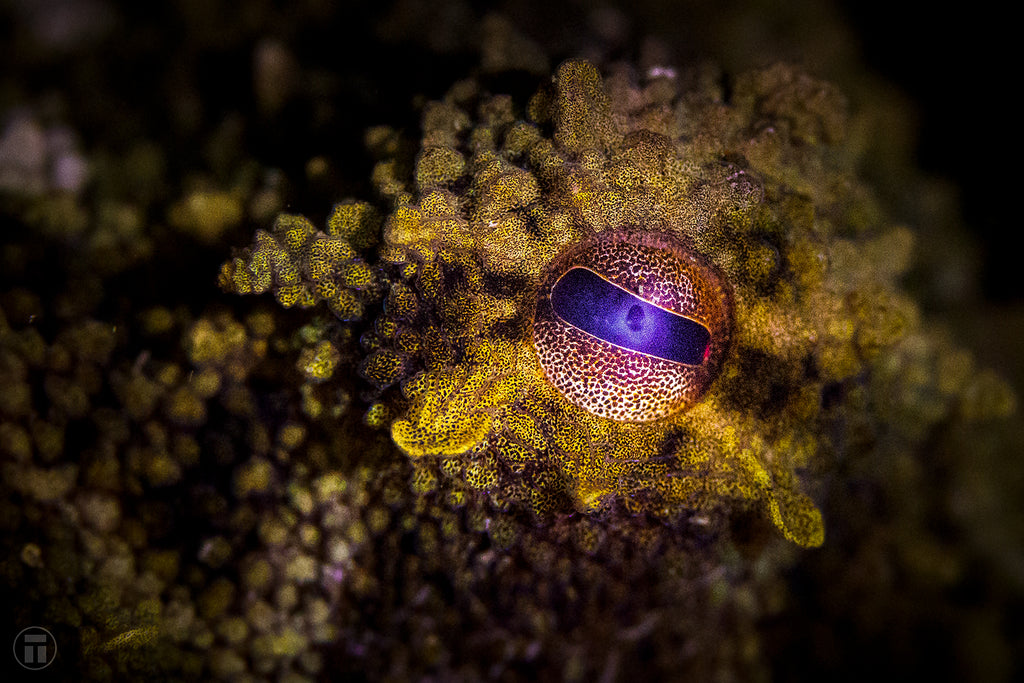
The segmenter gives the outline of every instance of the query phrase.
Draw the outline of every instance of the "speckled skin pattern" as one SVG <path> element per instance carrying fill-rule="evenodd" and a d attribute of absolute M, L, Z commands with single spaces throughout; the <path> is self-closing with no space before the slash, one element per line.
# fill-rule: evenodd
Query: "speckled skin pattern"
<path fill-rule="evenodd" d="M 784 65 L 738 75 L 724 88 L 721 74 L 703 67 L 644 73 L 621 63 L 602 73 L 586 61 L 566 61 L 524 106 L 473 79 L 457 82 L 442 100 L 424 105 L 419 148 L 386 126 L 370 130 L 366 140 L 378 160 L 372 176 L 381 211 L 364 202 L 341 202 L 322 233 L 301 217 L 285 216 L 221 270 L 221 286 L 240 293 L 273 290 L 281 304 L 308 307 L 324 302 L 337 319 L 374 319 L 361 336 L 360 374 L 369 384 L 366 424 L 387 430 L 417 471 L 418 490 L 443 478 L 488 493 L 502 509 L 524 510 L 545 521 L 560 513 L 612 510 L 688 519 L 704 534 L 753 507 L 795 544 L 817 547 L 825 540 L 825 522 L 813 499 L 817 478 L 849 448 L 835 425 L 853 425 L 852 416 L 867 416 L 858 434 L 877 433 L 872 421 L 899 420 L 900 408 L 886 408 L 872 381 L 911 357 L 934 358 L 935 367 L 960 367 L 959 354 L 922 333 L 918 308 L 898 282 L 911 263 L 915 236 L 890 220 L 856 172 L 865 148 L 841 94 L 828 84 Z M 550 380 L 550 367 L 565 367 L 542 345 L 538 356 L 535 329 L 545 336 L 544 292 L 574 262 L 598 272 L 614 271 L 621 287 L 669 310 L 686 311 L 711 331 L 711 356 L 691 377 L 656 386 L 636 383 L 625 401 L 589 403 L 590 389 L 565 389 L 576 380 Z M 686 286 L 676 259 L 626 258 L 635 268 L 616 267 L 627 230 L 638 251 L 676 240 L 709 265 Z M 943 373 L 941 380 L 918 374 L 946 406 L 966 385 L 966 373 Z M 653 267 L 664 271 L 642 283 L 639 276 Z M 578 351 L 581 368 L 596 355 Z M 622 392 L 628 382 L 596 390 Z"/>
<path fill-rule="evenodd" d="M 670 234 L 626 229 L 604 232 L 595 240 L 576 246 L 554 260 L 541 286 L 533 326 L 533 344 L 546 378 L 574 404 L 599 417 L 628 422 L 646 422 L 663 418 L 698 401 L 714 377 L 728 344 L 730 323 L 728 288 L 712 267 Z M 551 288 L 570 268 L 585 267 L 640 298 L 702 324 L 712 335 L 704 361 L 698 365 L 684 364 L 625 349 L 572 326 L 558 317 L 551 307 Z"/>

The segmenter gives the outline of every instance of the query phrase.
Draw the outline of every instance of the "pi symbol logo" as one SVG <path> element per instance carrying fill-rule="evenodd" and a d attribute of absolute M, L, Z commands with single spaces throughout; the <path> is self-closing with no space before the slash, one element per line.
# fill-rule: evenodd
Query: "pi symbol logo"
<path fill-rule="evenodd" d="M 24 667 L 31 670 L 40 670 L 46 668 L 55 659 L 57 651 L 57 644 L 55 639 L 49 631 L 41 627 L 32 626 L 24 629 L 16 636 L 13 647 L 15 659 Z"/>

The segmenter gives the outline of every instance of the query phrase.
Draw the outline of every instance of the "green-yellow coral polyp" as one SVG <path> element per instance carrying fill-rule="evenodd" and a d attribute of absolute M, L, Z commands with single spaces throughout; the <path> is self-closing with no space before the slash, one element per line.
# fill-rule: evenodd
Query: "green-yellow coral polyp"
<path fill-rule="evenodd" d="M 224 265 L 221 282 L 239 293 L 273 290 L 286 306 L 323 299 L 353 317 L 369 290 L 385 295 L 383 311 L 364 340 L 371 352 L 359 371 L 382 392 L 366 419 L 376 425 L 389 419 L 393 440 L 423 472 L 435 467 L 546 513 L 560 508 L 594 512 L 612 504 L 659 516 L 755 505 L 790 541 L 812 547 L 824 542 L 824 522 L 798 473 L 816 471 L 829 453 L 827 396 L 848 390 L 918 323 L 916 307 L 900 293 L 896 280 L 909 263 L 910 233 L 884 224 L 869 192 L 855 179 L 857 146 L 844 147 L 847 112 L 833 89 L 784 66 L 736 78 L 728 102 L 718 79 L 638 75 L 622 67 L 605 78 L 589 63 L 570 60 L 530 101 L 521 119 L 506 96 L 492 96 L 464 83 L 424 109 L 422 146 L 411 173 L 408 159 L 382 157 L 373 175 L 379 194 L 394 203 L 386 220 L 358 203 L 339 205 L 324 236 L 298 217 L 283 216 L 272 233 L 260 233 L 253 250 Z M 531 328 L 545 268 L 567 250 L 606 231 L 612 235 L 650 231 L 686 244 L 723 275 L 733 307 L 732 336 L 718 375 L 693 407 L 651 422 L 633 423 L 603 418 L 574 405 L 545 378 L 532 343 Z M 379 258 L 388 275 L 385 283 L 345 245 L 365 248 L 369 226 L 380 226 Z"/>
<path fill-rule="evenodd" d="M 519 353 L 505 340 L 492 341 L 488 340 L 472 349 L 465 363 L 452 370 L 446 369 L 422 373 L 406 385 L 405 392 L 415 406 L 406 417 L 395 421 L 392 426 L 392 437 L 403 450 L 414 457 L 430 455 L 458 455 L 468 451 L 485 439 L 491 430 L 495 415 L 517 396 L 519 381 L 516 376 Z"/>
<path fill-rule="evenodd" d="M 343 320 L 353 320 L 362 317 L 367 302 L 378 297 L 380 288 L 377 274 L 356 252 L 352 244 L 368 245 L 376 243 L 376 238 L 367 236 L 366 231 L 379 229 L 380 220 L 375 208 L 363 203 L 338 204 L 328 222 L 328 233 L 319 232 L 306 218 L 285 213 L 278 217 L 272 231 L 257 231 L 253 247 L 222 266 L 219 282 L 223 289 L 242 294 L 257 294 L 272 290 L 279 304 L 287 308 L 293 307 L 310 308 L 323 300 L 331 312 Z"/>

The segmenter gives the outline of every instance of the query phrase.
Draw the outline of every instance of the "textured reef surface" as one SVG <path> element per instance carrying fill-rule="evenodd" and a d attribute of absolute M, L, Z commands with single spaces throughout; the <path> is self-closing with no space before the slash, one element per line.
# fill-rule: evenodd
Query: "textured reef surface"
<path fill-rule="evenodd" d="M 713 21 L 708 10 L 661 23 L 727 39 L 712 46 L 719 64 L 674 56 L 666 42 L 630 36 L 630 15 L 610 8 L 534 6 L 523 27 L 455 0 L 365 8 L 331 3 L 169 3 L 157 18 L 102 0 L 0 6 L 17 30 L 0 49 L 12 68 L 0 75 L 0 594 L 8 642 L 25 626 L 47 627 L 59 645 L 49 680 L 518 681 L 1012 680 L 1024 673 L 1024 476 L 1017 451 L 1024 434 L 1011 385 L 964 346 L 970 335 L 935 319 L 936 292 L 968 277 L 950 194 L 913 170 L 897 99 L 846 94 L 823 77 L 788 63 L 737 68 L 736 47 L 764 35 L 744 12 Z M 808 9 L 817 41 L 841 45 L 835 23 Z"/>

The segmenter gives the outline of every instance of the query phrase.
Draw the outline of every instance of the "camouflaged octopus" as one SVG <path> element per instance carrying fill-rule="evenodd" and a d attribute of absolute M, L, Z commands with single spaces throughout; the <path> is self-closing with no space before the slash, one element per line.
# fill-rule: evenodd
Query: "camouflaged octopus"
<path fill-rule="evenodd" d="M 820 470 L 834 448 L 827 440 L 830 398 L 856 386 L 883 352 L 917 324 L 917 310 L 896 284 L 910 257 L 912 234 L 886 222 L 869 192 L 854 179 L 855 145 L 848 142 L 845 103 L 832 87 L 783 65 L 734 78 L 727 96 L 719 73 L 658 69 L 645 76 L 624 65 L 603 75 L 590 63 L 569 60 L 521 111 L 509 96 L 487 94 L 473 79 L 456 83 L 443 100 L 425 106 L 421 146 L 412 160 L 389 129 L 374 129 L 368 137 L 380 158 L 372 179 L 391 212 L 385 218 L 365 202 L 338 204 L 324 233 L 299 216 L 286 215 L 221 270 L 221 287 L 241 293 L 274 292 L 282 306 L 326 304 L 343 321 L 379 313 L 363 339 L 362 375 L 375 388 L 366 421 L 384 427 L 427 480 L 439 471 L 547 514 L 560 510 L 594 512 L 612 504 L 658 516 L 758 506 L 787 538 L 806 547 L 823 543 L 823 518 L 797 476 Z"/>

